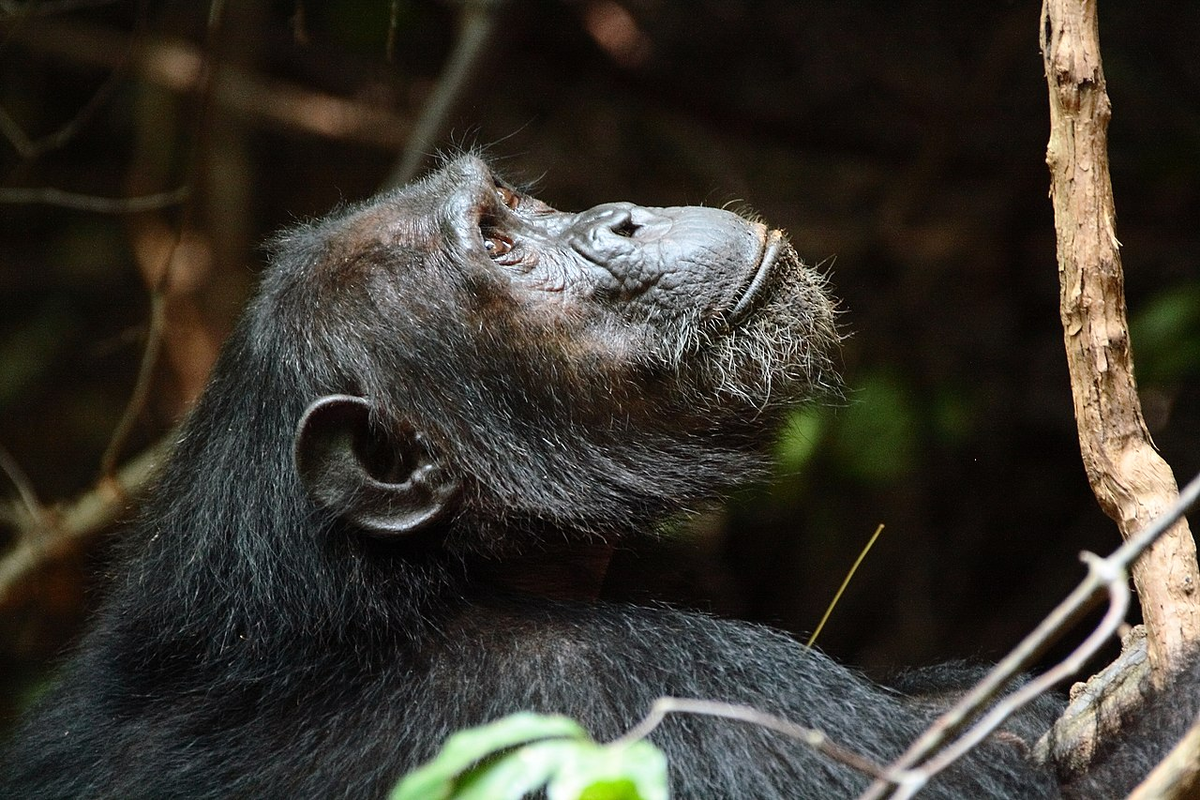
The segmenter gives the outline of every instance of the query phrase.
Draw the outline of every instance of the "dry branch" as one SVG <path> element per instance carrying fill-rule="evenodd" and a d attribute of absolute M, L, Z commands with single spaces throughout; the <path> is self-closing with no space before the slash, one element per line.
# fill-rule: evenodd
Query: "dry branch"
<path fill-rule="evenodd" d="M 43 204 L 96 213 L 118 214 L 137 213 L 183 203 L 191 193 L 187 186 L 167 192 L 120 198 L 101 197 L 71 192 L 49 187 L 37 188 L 0 188 L 0 204 Z"/>
<path fill-rule="evenodd" d="M 15 546 L 0 558 L 0 606 L 5 605 L 28 576 L 50 561 L 76 552 L 81 544 L 120 519 L 130 506 L 130 498 L 138 494 L 153 476 L 175 438 L 173 434 L 131 460 L 110 479 L 103 480 L 94 488 L 72 501 L 50 511 L 40 519 L 35 519 L 22 509 L 15 514 L 20 522 Z M 45 517 L 52 521 L 51 527 L 45 528 Z"/>
<path fill-rule="evenodd" d="M 384 182 L 382 188 L 393 188 L 406 184 L 415 178 L 426 156 L 431 153 L 437 138 L 442 131 L 453 107 L 465 90 L 469 79 L 476 71 L 482 56 L 486 53 L 496 22 L 497 12 L 503 0 L 464 0 L 457 40 L 438 81 L 426 101 L 397 166 Z"/>
<path fill-rule="evenodd" d="M 1149 674 L 1145 628 L 1137 625 L 1123 640 L 1121 655 L 1102 671 L 1071 688 L 1069 706 L 1055 726 L 1035 745 L 1033 755 L 1038 762 L 1052 764 L 1065 783 L 1086 772 L 1101 745 L 1117 735 L 1142 705 Z"/>
<path fill-rule="evenodd" d="M 909 796 L 921 785 L 898 785 L 897 775 L 931 777 L 988 734 L 1029 695 L 1072 673 L 1125 614 L 1120 595 L 1128 596 L 1125 568 L 1131 564 L 1148 628 L 1147 655 L 1152 680 L 1163 686 L 1194 648 L 1200 632 L 1195 545 L 1182 514 L 1200 492 L 1200 478 L 1191 482 L 1181 499 L 1171 470 L 1155 451 L 1142 416 L 1134 378 L 1107 156 L 1106 130 L 1111 111 L 1100 63 L 1095 0 L 1044 0 L 1040 32 L 1051 105 L 1051 135 L 1047 153 L 1057 236 L 1061 313 L 1083 460 L 1089 481 L 1103 509 L 1116 522 L 1126 542 L 1108 559 L 1089 558 L 1089 578 L 1005 659 L 887 769 L 894 786 L 877 779 L 862 797 Z M 1097 742 L 1110 732 L 1100 728 L 1100 712 L 1122 715 L 1141 701 L 1139 667 L 1115 664 L 1107 673 L 1124 685 L 1110 691 L 1092 684 L 1092 691 L 1105 695 L 1095 702 L 1075 704 L 1084 712 L 1062 719 L 1039 749 L 1085 769 Z M 1099 584 L 1106 585 L 1114 599 L 1104 622 L 1071 657 L 1000 702 L 948 747 L 944 746 L 1021 667 L 1083 608 Z M 1196 773 L 1180 766 L 1197 747 L 1191 735 L 1155 775 L 1174 786 L 1192 786 Z"/>
<path fill-rule="evenodd" d="M 1042 13 L 1041 42 L 1050 103 L 1051 130 L 1047 153 L 1056 225 L 1061 314 L 1083 461 L 1090 484 L 1102 508 L 1127 538 L 1171 506 L 1178 494 L 1174 475 L 1154 447 L 1144 422 L 1137 393 L 1126 316 L 1123 281 L 1107 152 L 1107 124 L 1112 113 L 1100 60 L 1096 3 L 1092 0 L 1045 0 Z M 1200 609 L 1195 544 L 1183 519 L 1134 566 L 1134 577 L 1149 637 L 1148 646 L 1152 677 L 1160 683 L 1200 637 Z"/>
<path fill-rule="evenodd" d="M 884 797 L 908 798 L 961 755 L 984 740 L 1021 707 L 1078 671 L 1120 627 L 1128 610 L 1130 595 L 1128 584 L 1129 569 L 1200 500 L 1200 474 L 1190 482 L 1167 511 L 1121 544 L 1112 554 L 1103 559 L 1086 552 L 1080 555 L 1089 568 L 1086 577 L 1049 615 L 979 682 L 947 711 L 886 769 L 887 779 L 875 780 L 859 800 L 879 800 Z M 1076 623 L 1103 589 L 1109 594 L 1109 607 L 1102 621 L 1063 661 L 1012 691 L 980 716 L 982 709 L 1034 661 L 1045 648 Z M 1038 751 L 1046 753 L 1046 745 L 1039 742 Z"/>
<path fill-rule="evenodd" d="M 214 100 L 224 107 L 248 117 L 321 136 L 398 150 L 409 138 L 410 120 L 389 110 L 270 79 L 226 65 L 214 90 Z M 121 64 L 130 34 L 116 30 L 64 20 L 27 26 L 12 32 L 13 39 L 31 49 L 71 62 L 116 69 Z M 129 59 L 129 72 L 144 80 L 180 93 L 197 91 L 204 58 L 201 48 L 182 40 L 146 36 L 138 43 Z"/>

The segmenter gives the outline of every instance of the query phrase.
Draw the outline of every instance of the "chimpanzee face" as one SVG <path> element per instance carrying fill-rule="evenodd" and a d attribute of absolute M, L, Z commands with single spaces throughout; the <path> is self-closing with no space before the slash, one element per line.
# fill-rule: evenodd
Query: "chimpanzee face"
<path fill-rule="evenodd" d="M 653 208 L 612 202 L 577 213 L 559 211 L 501 181 L 477 158 L 463 156 L 422 181 L 282 240 L 279 287 L 265 290 L 275 309 L 286 308 L 299 334 L 314 344 L 314 359 L 327 366 L 330 398 L 316 398 L 301 427 L 297 453 L 302 476 L 315 486 L 316 464 L 335 464 L 339 479 L 316 493 L 319 505 L 341 509 L 364 491 L 361 474 L 346 478 L 352 462 L 387 485 L 414 473 L 415 463 L 436 463 L 455 497 L 475 498 L 491 510 L 555 519 L 582 509 L 588 527 L 605 527 L 599 518 L 627 505 L 612 498 L 637 497 L 637 520 L 732 482 L 721 470 L 747 466 L 739 458 L 762 451 L 764 421 L 832 381 L 828 354 L 838 339 L 820 277 L 804 266 L 780 232 L 725 210 L 700 207 Z M 673 486 L 648 485 L 647 463 Z M 330 446 L 346 456 L 330 460 Z M 305 436 L 318 430 L 335 436 Z"/>

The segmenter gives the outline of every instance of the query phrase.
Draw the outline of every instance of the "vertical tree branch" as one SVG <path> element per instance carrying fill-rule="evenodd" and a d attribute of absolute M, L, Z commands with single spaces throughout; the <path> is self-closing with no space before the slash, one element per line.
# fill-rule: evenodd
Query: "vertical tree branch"
<path fill-rule="evenodd" d="M 1153 447 L 1142 416 L 1133 370 L 1107 152 L 1107 125 L 1112 113 L 1100 60 L 1096 0 L 1043 0 L 1040 40 L 1049 92 L 1051 129 L 1047 153 L 1056 226 L 1061 314 L 1083 461 L 1088 479 L 1101 506 L 1127 538 L 1170 507 L 1179 493 L 1173 473 Z M 1134 567 L 1133 574 L 1149 636 L 1149 655 L 1153 677 L 1160 681 L 1200 637 L 1200 610 L 1195 545 L 1185 520 L 1180 520 Z"/>
<path fill-rule="evenodd" d="M 489 42 L 496 23 L 496 15 L 503 0 L 463 0 L 459 33 L 453 50 L 415 125 L 398 164 L 381 188 L 391 188 L 404 185 L 416 177 L 425 158 L 430 152 L 452 109 L 464 90 Z"/>

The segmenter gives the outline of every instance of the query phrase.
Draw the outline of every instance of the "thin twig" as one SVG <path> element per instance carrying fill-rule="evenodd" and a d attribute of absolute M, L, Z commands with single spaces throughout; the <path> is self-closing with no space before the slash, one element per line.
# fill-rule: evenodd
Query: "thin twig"
<path fill-rule="evenodd" d="M 173 432 L 129 461 L 108 480 L 99 482 L 94 488 L 56 509 L 53 521 L 45 530 L 45 535 L 19 535 L 14 547 L 0 558 L 0 606 L 6 604 L 26 577 L 50 561 L 76 551 L 80 545 L 119 519 L 129 506 L 129 498 L 137 495 L 156 473 L 177 435 Z"/>
<path fill-rule="evenodd" d="M 1112 569 L 1108 562 L 1091 553 L 1084 552 L 1081 556 L 1089 568 L 1088 579 L 1107 587 L 1110 599 L 1109 607 L 1102 620 L 1087 638 L 1062 661 L 1046 672 L 1032 679 L 998 702 L 960 737 L 916 770 L 928 781 L 983 741 L 1012 715 L 1027 704 L 1083 669 L 1089 659 L 1115 635 L 1124 622 L 1130 606 L 1131 594 L 1128 584 L 1128 573 L 1122 569 Z M 916 792 L 909 787 L 903 787 L 895 793 L 896 800 L 906 800 Z"/>
<path fill-rule="evenodd" d="M 35 151 L 35 147 L 32 141 L 17 122 L 4 108 L 0 106 L 0 135 L 7 139 L 17 153 L 23 158 L 29 158 Z"/>
<path fill-rule="evenodd" d="M 134 389 L 102 457 L 100 464 L 100 476 L 110 476 L 115 469 L 125 443 L 149 397 L 152 381 L 162 347 L 167 320 L 166 304 L 172 275 L 172 268 L 178 247 L 188 223 L 188 209 L 185 208 L 184 217 L 175 228 L 175 240 L 167 254 L 165 263 L 150 287 L 151 313 L 147 339 Z M 198 130 L 204 131 L 204 123 L 212 105 L 217 65 L 215 55 L 224 8 L 225 0 L 211 0 L 207 24 L 205 54 L 196 78 L 199 87 Z M 202 159 L 198 156 L 203 150 L 204 134 L 200 133 L 193 144 L 189 170 L 192 176 L 188 183 L 195 183 Z"/>
<path fill-rule="evenodd" d="M 398 165 L 382 186 L 386 189 L 406 184 L 415 177 L 424 159 L 430 152 L 450 113 L 463 91 L 490 39 L 495 25 L 497 11 L 503 0 L 465 0 L 458 39 L 442 74 L 427 100 L 410 136 Z"/>
<path fill-rule="evenodd" d="M 16 490 L 23 506 L 29 517 L 38 529 L 44 529 L 48 527 L 49 519 L 44 507 L 38 498 L 32 482 L 16 460 L 6 448 L 0 445 L 0 469 L 8 478 Z"/>
<path fill-rule="evenodd" d="M 947 766 L 951 760 L 931 759 L 918 769 L 914 766 L 922 763 L 975 717 L 988 701 L 1030 664 L 1045 647 L 1052 643 L 1088 609 L 1101 589 L 1108 588 L 1111 605 L 1100 625 L 1063 663 L 1053 668 L 1044 676 L 1017 690 L 1012 697 L 980 720 L 963 738 L 980 741 L 1013 713 L 1039 693 L 1078 671 L 1122 622 L 1128 605 L 1127 573 L 1134 561 L 1178 521 L 1200 498 L 1200 475 L 1196 475 L 1180 494 L 1175 504 L 1165 513 L 1126 541 L 1104 560 L 1088 553 L 1083 556 L 1089 567 L 1087 576 L 1053 611 L 976 685 L 946 712 L 889 767 L 886 774 L 924 773 L 929 777 Z M 862 800 L 876 800 L 886 796 L 890 788 L 886 781 L 875 781 L 862 796 Z M 1034 684 L 1038 691 L 1025 691 Z"/>
<path fill-rule="evenodd" d="M 710 716 L 742 721 L 772 730 L 797 740 L 833 759 L 869 776 L 883 778 L 885 773 L 878 764 L 830 740 L 827 735 L 818 730 L 798 725 L 790 721 L 748 706 L 705 700 L 668 697 L 661 697 L 654 702 L 645 718 L 624 735 L 613 741 L 612 745 L 623 745 L 646 738 L 670 713 L 680 713 Z M 906 775 L 893 773 L 892 778 L 906 783 Z"/>
<path fill-rule="evenodd" d="M 866 544 L 861 550 L 826 609 L 818 624 L 804 645 L 809 648 L 813 647 L 818 637 L 847 588 L 867 554 L 872 548 L 884 529 L 884 524 L 880 523 Z"/>
<path fill-rule="evenodd" d="M 99 464 L 99 474 L 104 477 L 111 476 L 114 472 L 123 447 L 149 397 L 154 373 L 161 352 L 166 322 L 164 281 L 151 290 L 151 310 L 146 344 L 141 359 L 135 385 L 121 417 L 113 431 Z M 172 260 L 179 240 L 170 250 L 167 258 Z M 166 275 L 170 268 L 168 263 L 159 274 Z"/>
<path fill-rule="evenodd" d="M 127 198 L 112 198 L 95 196 L 72 192 L 50 187 L 28 188 L 0 188 L 0 204 L 41 204 L 98 213 L 116 214 L 135 213 L 164 208 L 185 202 L 190 194 L 189 187 L 184 186 L 170 191 Z"/>

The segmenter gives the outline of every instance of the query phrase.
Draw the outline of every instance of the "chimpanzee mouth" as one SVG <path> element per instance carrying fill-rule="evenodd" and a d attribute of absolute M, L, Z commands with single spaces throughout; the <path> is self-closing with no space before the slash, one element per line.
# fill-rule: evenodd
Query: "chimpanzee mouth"
<path fill-rule="evenodd" d="M 773 268 L 784 245 L 784 237 L 780 230 L 771 230 L 767 235 L 763 248 L 763 252 L 758 264 L 744 284 L 744 289 L 731 310 L 725 315 L 725 325 L 730 326 L 737 324 L 748 312 L 767 284 Z"/>

